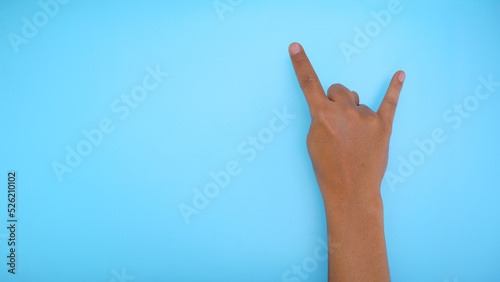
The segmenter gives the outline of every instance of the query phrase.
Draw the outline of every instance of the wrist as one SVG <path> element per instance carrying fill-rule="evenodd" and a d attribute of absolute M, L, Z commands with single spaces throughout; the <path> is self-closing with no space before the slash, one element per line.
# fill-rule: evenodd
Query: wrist
<path fill-rule="evenodd" d="M 377 216 L 383 214 L 383 204 L 380 189 L 380 184 L 352 185 L 331 184 L 327 185 L 320 183 L 319 185 L 322 195 L 327 217 L 333 214 L 343 214 L 358 215 L 362 216 L 372 214 Z"/>

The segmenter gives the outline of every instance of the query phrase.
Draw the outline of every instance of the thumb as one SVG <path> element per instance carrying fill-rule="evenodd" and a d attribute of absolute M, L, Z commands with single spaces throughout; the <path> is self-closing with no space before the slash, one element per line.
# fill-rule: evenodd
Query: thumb
<path fill-rule="evenodd" d="M 404 79 L 405 79 L 405 73 L 402 71 L 398 71 L 393 76 L 387 91 L 381 104 L 377 112 L 382 119 L 388 124 L 392 127 L 394 117 L 398 102 Z"/>

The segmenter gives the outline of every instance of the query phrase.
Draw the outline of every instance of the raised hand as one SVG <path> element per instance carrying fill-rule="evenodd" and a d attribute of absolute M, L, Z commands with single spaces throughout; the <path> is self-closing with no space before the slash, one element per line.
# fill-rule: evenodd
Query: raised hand
<path fill-rule="evenodd" d="M 338 281 L 390 281 L 383 229 L 383 210 L 380 192 L 380 186 L 387 167 L 389 143 L 394 116 L 405 76 L 405 72 L 399 71 L 394 74 L 384 98 L 377 112 L 375 112 L 365 105 L 359 103 L 359 96 L 355 91 L 351 91 L 341 84 L 332 84 L 326 94 L 311 64 L 302 47 L 297 43 L 292 43 L 288 49 L 298 81 L 308 104 L 312 120 L 307 139 L 307 146 L 317 180 L 323 197 L 327 219 L 329 242 L 329 254 L 334 257 L 329 262 L 329 278 Z"/>

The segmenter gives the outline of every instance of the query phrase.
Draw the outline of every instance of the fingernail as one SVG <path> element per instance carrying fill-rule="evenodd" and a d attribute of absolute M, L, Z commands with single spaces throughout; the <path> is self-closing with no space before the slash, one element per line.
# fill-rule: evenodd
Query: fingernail
<path fill-rule="evenodd" d="M 405 78 L 405 73 L 402 71 L 401 71 L 398 77 L 398 79 L 401 81 L 399 82 L 403 82 Z"/>
<path fill-rule="evenodd" d="M 292 54 L 296 54 L 300 51 L 300 47 L 299 44 L 295 43 L 292 43 L 290 46 L 290 52 L 291 50 Z"/>

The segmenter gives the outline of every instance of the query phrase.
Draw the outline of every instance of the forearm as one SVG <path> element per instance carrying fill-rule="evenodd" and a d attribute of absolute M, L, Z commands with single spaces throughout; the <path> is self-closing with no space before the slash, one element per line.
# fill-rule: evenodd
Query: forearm
<path fill-rule="evenodd" d="M 383 214 L 383 206 L 380 193 L 372 195 L 323 195 L 327 221 L 329 257 L 329 281 L 390 281 L 384 231 Z M 344 189 L 344 191 L 372 191 L 379 188 L 364 189 L 356 188 Z M 322 191 L 331 191 L 336 189 L 329 189 L 323 186 Z"/>

